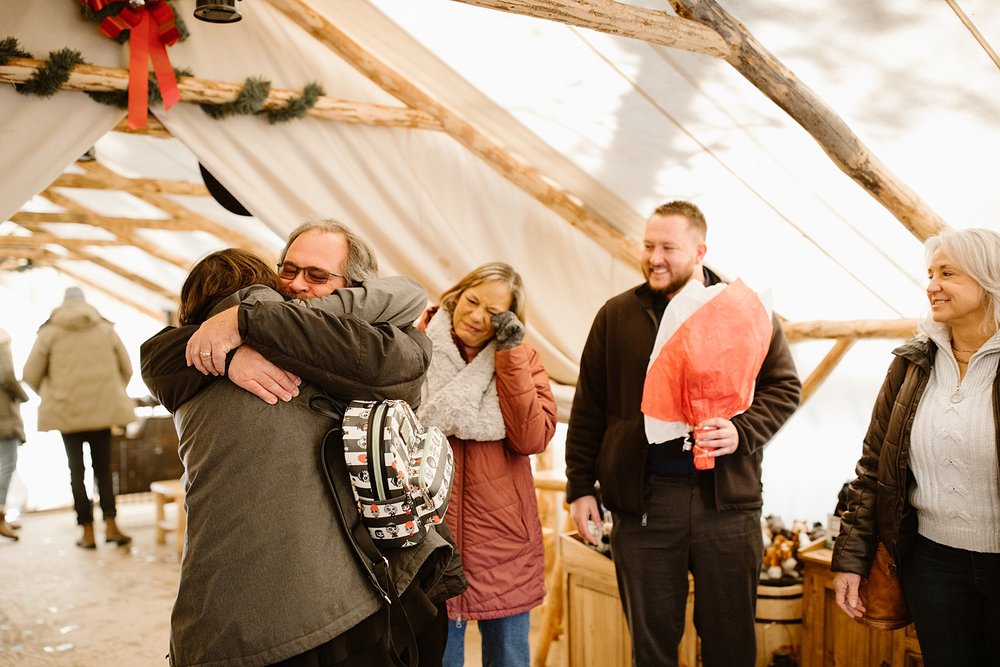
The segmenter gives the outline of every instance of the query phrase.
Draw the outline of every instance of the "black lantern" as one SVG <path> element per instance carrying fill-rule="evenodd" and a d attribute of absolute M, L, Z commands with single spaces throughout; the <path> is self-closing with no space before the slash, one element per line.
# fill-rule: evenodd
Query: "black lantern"
<path fill-rule="evenodd" d="M 240 0 L 196 0 L 196 6 L 194 12 L 194 16 L 198 19 L 208 22 L 217 23 L 231 23 L 240 21 L 242 17 L 239 11 L 240 7 Z"/>

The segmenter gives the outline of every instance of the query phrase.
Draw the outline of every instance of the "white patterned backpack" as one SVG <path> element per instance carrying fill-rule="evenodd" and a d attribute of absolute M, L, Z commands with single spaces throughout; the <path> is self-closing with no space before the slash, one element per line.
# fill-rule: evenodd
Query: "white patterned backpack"
<path fill-rule="evenodd" d="M 441 522 L 446 512 L 454 471 L 454 458 L 449 442 L 437 427 L 423 427 L 408 404 L 400 400 L 352 401 L 345 409 L 342 424 L 344 454 L 354 493 L 363 522 L 376 546 L 404 547 L 418 544 L 426 535 L 427 527 Z"/>

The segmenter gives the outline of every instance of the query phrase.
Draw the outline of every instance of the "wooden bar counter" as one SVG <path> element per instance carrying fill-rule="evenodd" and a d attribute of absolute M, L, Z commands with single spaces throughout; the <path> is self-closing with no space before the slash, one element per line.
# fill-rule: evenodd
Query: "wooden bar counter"
<path fill-rule="evenodd" d="M 912 624 L 906 628 L 890 632 L 871 629 L 850 619 L 836 604 L 833 583 L 834 573 L 829 570 L 833 551 L 823 548 L 799 553 L 804 564 L 803 619 L 801 667 L 917 667 L 923 665 L 918 642 Z"/>

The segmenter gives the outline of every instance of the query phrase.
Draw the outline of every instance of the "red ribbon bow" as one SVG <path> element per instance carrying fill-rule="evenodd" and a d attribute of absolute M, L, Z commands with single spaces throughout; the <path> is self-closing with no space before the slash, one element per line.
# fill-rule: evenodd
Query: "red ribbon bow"
<path fill-rule="evenodd" d="M 146 126 L 148 109 L 148 60 L 152 60 L 165 109 L 170 109 L 180 98 L 173 69 L 166 52 L 166 47 L 175 44 L 180 38 L 173 10 L 165 0 L 147 0 L 140 6 L 125 5 L 118 14 L 106 17 L 100 24 L 101 33 L 115 40 L 123 30 L 131 30 L 130 46 L 128 100 L 128 125 L 131 130 Z M 96 13 L 117 0 L 80 0 Z"/>

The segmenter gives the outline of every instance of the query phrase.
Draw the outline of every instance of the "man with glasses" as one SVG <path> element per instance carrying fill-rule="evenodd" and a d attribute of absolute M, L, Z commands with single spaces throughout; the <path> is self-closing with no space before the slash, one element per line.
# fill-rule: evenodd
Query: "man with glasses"
<path fill-rule="evenodd" d="M 269 289 L 245 288 L 232 298 L 240 303 L 209 318 L 199 327 L 168 328 L 142 345 L 142 373 L 151 391 L 187 430 L 185 460 L 189 510 L 181 589 L 172 617 L 170 665 L 220 664 L 304 666 L 391 664 L 384 611 L 370 613 L 371 586 L 356 564 L 331 553 L 348 543 L 332 507 L 316 449 L 333 422 L 322 420 L 319 429 L 308 398 L 319 390 L 343 400 L 396 398 L 416 402 L 429 360 L 430 342 L 411 325 L 426 305 L 426 293 L 408 277 L 376 278 L 377 262 L 369 246 L 340 222 L 309 222 L 293 231 L 276 267 L 285 301 Z M 448 561 L 452 550 L 440 535 L 430 535 L 418 546 L 385 553 L 398 586 L 413 581 L 401 597 L 416 632 L 421 665 L 440 664 L 446 633 L 444 599 L 462 591 L 459 561 Z M 244 513 L 251 501 L 261 514 L 234 527 L 232 513 Z M 232 388 L 212 386 L 230 381 L 269 403 L 271 408 Z M 261 497 L 261 489 L 275 489 L 273 502 Z M 217 591 L 211 600 L 198 598 L 201 591 Z M 299 394 L 300 377 L 310 385 Z"/>
<path fill-rule="evenodd" d="M 339 288 L 365 286 L 364 290 L 347 292 L 351 306 L 365 305 L 384 315 L 393 302 L 411 295 L 416 284 L 406 278 L 376 279 L 377 261 L 369 246 L 344 224 L 331 220 L 305 223 L 292 231 L 277 265 L 279 279 L 286 299 L 303 301 L 332 295 Z M 272 404 L 279 400 L 288 401 L 297 394 L 298 377 L 274 364 L 254 349 L 254 338 L 262 339 L 258 343 L 279 350 L 278 356 L 294 363 L 294 355 L 281 354 L 282 338 L 274 317 L 267 319 L 268 326 L 257 326 L 254 317 L 239 318 L 239 310 L 234 307 L 206 321 L 188 342 L 186 353 L 187 363 L 205 374 L 227 375 L 232 382 Z M 265 307 L 279 312 L 293 309 L 269 304 Z M 240 326 L 246 327 L 245 336 L 241 336 Z M 243 303 L 249 313 L 251 304 Z"/>

